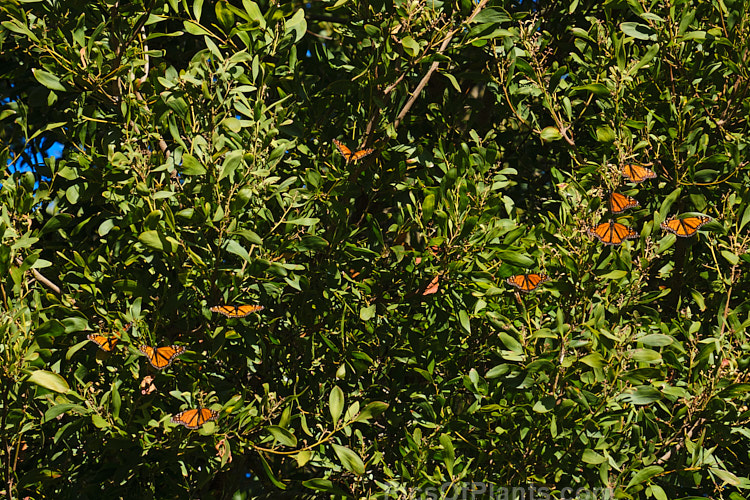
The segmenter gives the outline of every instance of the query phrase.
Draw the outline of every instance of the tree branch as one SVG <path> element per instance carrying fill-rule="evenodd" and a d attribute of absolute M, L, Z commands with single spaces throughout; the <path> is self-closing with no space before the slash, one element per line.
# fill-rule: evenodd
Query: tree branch
<path fill-rule="evenodd" d="M 427 72 L 417 86 L 409 99 L 399 113 L 394 123 L 394 129 L 398 128 L 399 124 L 408 113 L 421 92 L 427 84 L 432 75 L 439 68 L 439 61 L 434 61 Z M 442 54 L 447 48 L 453 37 L 458 32 L 458 28 L 449 32 L 437 52 L 437 54 Z M 466 19 L 465 23 L 470 23 L 477 14 L 482 10 L 489 0 L 482 0 L 477 6 L 470 16 Z"/>

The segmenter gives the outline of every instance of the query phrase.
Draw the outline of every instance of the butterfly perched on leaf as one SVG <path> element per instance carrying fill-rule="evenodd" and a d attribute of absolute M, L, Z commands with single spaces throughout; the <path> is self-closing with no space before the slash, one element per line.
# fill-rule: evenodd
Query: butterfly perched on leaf
<path fill-rule="evenodd" d="M 139 346 L 139 351 L 145 355 L 146 355 L 151 365 L 155 368 L 161 370 L 170 366 L 174 359 L 185 352 L 186 348 L 182 346 L 173 345 L 160 347 L 153 347 L 146 345 Z"/>
<path fill-rule="evenodd" d="M 506 281 L 509 284 L 514 286 L 527 293 L 534 290 L 542 283 L 549 280 L 549 276 L 542 274 L 535 273 L 531 274 L 520 274 L 509 277 Z"/>
<path fill-rule="evenodd" d="M 614 192 L 609 192 L 609 203 L 611 211 L 616 214 L 621 213 L 630 208 L 638 206 L 639 202 L 635 199 L 629 196 Z"/>
<path fill-rule="evenodd" d="M 117 335 L 105 335 L 93 333 L 87 335 L 87 338 L 98 345 L 103 351 L 111 352 L 120 339 Z M 126 331 L 132 326 L 132 322 L 123 326 L 122 331 Z"/>
<path fill-rule="evenodd" d="M 672 217 L 669 218 L 661 224 L 661 227 L 666 230 L 675 234 L 680 237 L 690 237 L 696 234 L 699 228 L 712 220 L 710 217 L 704 216 L 694 216 L 680 219 L 676 219 Z"/>
<path fill-rule="evenodd" d="M 205 422 L 217 420 L 220 412 L 205 408 L 199 408 L 197 409 L 189 409 L 175 415 L 171 418 L 171 422 L 179 424 L 189 429 L 196 429 L 202 426 Z"/>
<path fill-rule="evenodd" d="M 369 155 L 374 152 L 374 148 L 368 148 L 359 150 L 354 152 L 345 145 L 339 141 L 333 138 L 333 142 L 339 151 L 344 157 L 347 163 L 357 161 Z"/>
<path fill-rule="evenodd" d="M 632 182 L 639 183 L 652 178 L 657 178 L 656 174 L 651 170 L 645 167 L 635 164 L 624 164 L 621 169 L 621 174 L 626 177 Z"/>
<path fill-rule="evenodd" d="M 263 306 L 255 305 L 222 305 L 218 306 L 214 306 L 209 309 L 213 312 L 217 312 L 229 318 L 240 318 L 245 317 L 252 313 L 264 309 Z"/>
<path fill-rule="evenodd" d="M 600 224 L 588 230 L 588 234 L 595 237 L 606 245 L 619 245 L 627 239 L 637 238 L 638 234 L 630 228 L 620 223 L 609 220 L 608 222 Z"/>

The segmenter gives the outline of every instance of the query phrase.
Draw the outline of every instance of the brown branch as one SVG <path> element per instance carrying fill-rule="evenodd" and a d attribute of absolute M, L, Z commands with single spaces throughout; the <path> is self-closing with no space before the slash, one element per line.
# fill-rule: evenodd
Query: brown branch
<path fill-rule="evenodd" d="M 61 290 L 58 286 L 43 275 L 36 269 L 31 269 L 32 272 L 36 280 L 46 286 L 57 294 L 62 295 Z M 20 257 L 16 257 L 16 264 L 20 266 L 22 265 L 23 261 Z"/>
<path fill-rule="evenodd" d="M 59 295 L 61 295 L 61 291 L 59 287 L 44 276 L 36 269 L 32 269 L 32 273 L 37 281 L 43 284 Z"/>
<path fill-rule="evenodd" d="M 427 84 L 432 75 L 439 68 L 439 61 L 434 61 L 425 75 L 414 90 L 411 96 L 399 113 L 394 123 L 394 129 L 398 128 L 399 124 L 408 113 L 421 92 Z M 449 32 L 437 52 L 437 54 L 442 54 L 447 48 L 453 37 L 458 32 L 458 28 Z M 482 0 L 477 6 L 474 11 L 467 19 L 464 23 L 470 23 L 477 14 L 482 10 L 489 0 Z"/>

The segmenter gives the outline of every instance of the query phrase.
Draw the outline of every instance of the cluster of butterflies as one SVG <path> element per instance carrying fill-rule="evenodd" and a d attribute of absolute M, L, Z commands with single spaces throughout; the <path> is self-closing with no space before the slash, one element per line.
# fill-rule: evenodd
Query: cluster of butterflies
<path fill-rule="evenodd" d="M 638 233 L 626 225 L 613 221 L 611 218 L 608 222 L 602 223 L 588 229 L 587 233 L 606 245 L 619 245 L 627 239 L 638 238 Z M 709 216 L 692 216 L 679 219 L 670 217 L 661 224 L 662 228 L 680 237 L 690 237 L 695 235 L 700 227 L 712 220 Z M 542 274 L 535 273 L 514 275 L 507 279 L 507 283 L 518 288 L 521 292 L 530 292 L 534 290 L 542 283 L 549 280 L 549 276 Z M 652 178 L 656 178 L 656 174 L 648 168 L 634 164 L 624 164 L 621 169 L 621 174 L 633 183 L 640 183 Z M 626 195 L 610 191 L 608 195 L 609 210 L 616 215 L 630 208 L 640 205 L 636 199 Z"/>
<path fill-rule="evenodd" d="M 595 237 L 606 245 L 620 245 L 624 240 L 638 237 L 638 233 L 623 224 L 611 220 L 588 229 L 588 234 Z M 680 237 L 690 237 L 696 234 L 699 228 L 713 219 L 702 215 L 678 219 L 671 217 L 661 224 L 662 228 Z M 621 174 L 633 183 L 640 183 L 652 178 L 656 178 L 656 174 L 648 168 L 634 164 L 624 164 L 621 169 Z M 636 199 L 619 193 L 609 192 L 609 204 L 612 213 L 619 214 L 628 209 L 640 205 Z"/>
<path fill-rule="evenodd" d="M 165 369 L 171 365 L 175 359 L 186 351 L 186 347 L 177 345 L 158 346 L 140 345 L 138 349 L 145 356 L 153 367 L 159 370 Z M 175 415 L 171 418 L 171 422 L 182 425 L 189 429 L 197 429 L 207 422 L 217 420 L 220 412 L 206 408 L 195 408 L 186 410 Z M 219 313 L 229 318 L 243 318 L 264 308 L 262 306 L 254 305 L 223 305 L 210 307 L 210 311 Z M 119 341 L 119 335 L 104 335 L 96 333 L 87 335 L 88 339 L 98 345 L 101 350 L 108 352 L 112 352 Z M 126 331 L 132 326 L 132 322 L 123 326 L 122 331 Z"/>

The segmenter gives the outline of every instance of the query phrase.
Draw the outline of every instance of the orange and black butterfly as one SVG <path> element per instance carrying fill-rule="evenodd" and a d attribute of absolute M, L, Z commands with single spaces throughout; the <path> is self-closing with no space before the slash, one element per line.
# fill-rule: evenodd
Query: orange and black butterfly
<path fill-rule="evenodd" d="M 657 177 L 655 173 L 651 170 L 645 167 L 639 165 L 633 164 L 624 164 L 621 169 L 622 175 L 628 178 L 632 182 L 639 183 L 649 179 Z"/>
<path fill-rule="evenodd" d="M 197 409 L 190 409 L 177 414 L 171 418 L 171 422 L 182 425 L 189 429 L 196 429 L 202 426 L 205 422 L 217 420 L 220 412 L 205 408 L 199 408 Z"/>
<path fill-rule="evenodd" d="M 333 138 L 333 142 L 339 151 L 344 157 L 347 163 L 354 161 L 357 161 L 369 155 L 374 152 L 374 148 L 370 148 L 359 150 L 354 152 L 338 140 L 334 139 Z"/>
<path fill-rule="evenodd" d="M 671 217 L 661 224 L 661 227 L 666 230 L 675 234 L 680 237 L 689 237 L 695 235 L 700 227 L 712 220 L 710 217 L 704 216 L 694 216 L 681 219 L 675 219 Z"/>
<path fill-rule="evenodd" d="M 262 310 L 264 306 L 254 305 L 223 305 L 219 306 L 214 306 L 209 309 L 213 312 L 217 312 L 229 318 L 240 318 L 245 317 L 254 312 Z"/>
<path fill-rule="evenodd" d="M 610 220 L 606 223 L 602 223 L 588 230 L 588 234 L 597 238 L 606 245 L 620 245 L 624 240 L 629 239 L 637 238 L 638 234 L 630 228 L 620 223 Z"/>
<path fill-rule="evenodd" d="M 638 206 L 639 202 L 635 199 L 629 196 L 614 192 L 609 191 L 609 202 L 611 211 L 616 214 L 621 213 L 630 208 Z"/>
<path fill-rule="evenodd" d="M 542 274 L 538 274 L 521 274 L 512 276 L 507 279 L 507 283 L 514 286 L 527 293 L 534 290 L 542 283 L 549 280 L 549 276 Z"/>
<path fill-rule="evenodd" d="M 105 335 L 93 333 L 86 335 L 88 339 L 94 342 L 103 350 L 107 352 L 111 352 L 119 340 L 119 334 L 111 335 Z M 132 322 L 125 325 L 122 329 L 123 332 L 129 329 L 132 324 Z"/>
<path fill-rule="evenodd" d="M 139 346 L 139 351 L 145 355 L 146 355 L 151 365 L 155 368 L 161 370 L 166 368 L 171 365 L 175 358 L 184 353 L 187 349 L 183 346 L 172 345 L 161 347 L 153 347 L 145 345 Z"/>

